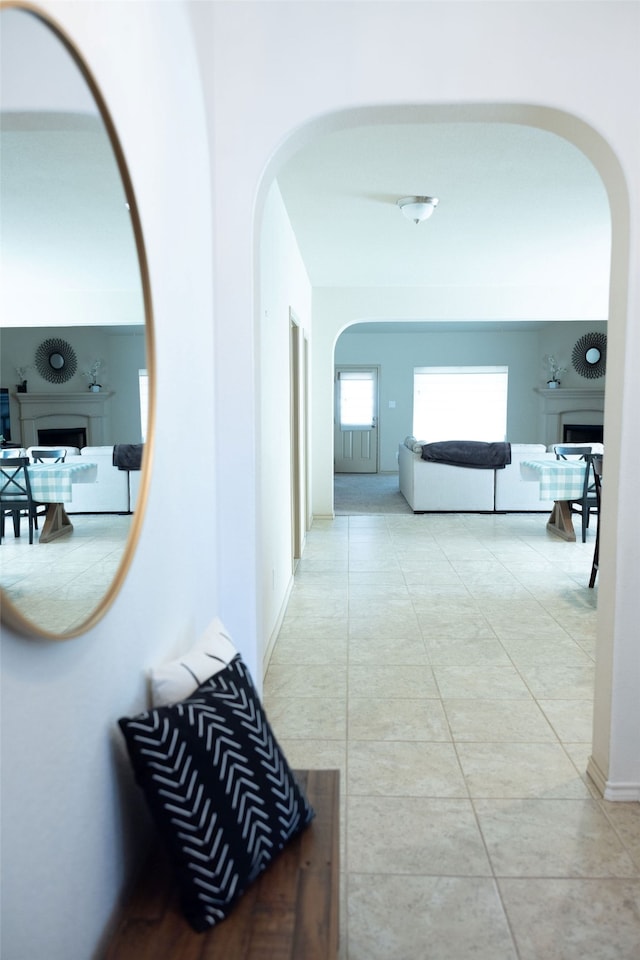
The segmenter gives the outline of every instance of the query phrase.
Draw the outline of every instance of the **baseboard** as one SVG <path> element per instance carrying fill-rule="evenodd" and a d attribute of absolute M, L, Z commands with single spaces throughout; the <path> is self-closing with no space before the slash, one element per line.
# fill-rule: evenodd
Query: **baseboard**
<path fill-rule="evenodd" d="M 294 583 L 294 577 L 291 575 L 286 589 L 284 598 L 273 629 L 270 635 L 263 657 L 263 679 L 266 674 L 272 653 L 284 619 Z"/>
<path fill-rule="evenodd" d="M 608 780 L 595 761 L 591 756 L 587 766 L 587 773 L 604 799 L 613 802 L 629 802 L 640 801 L 640 783 L 628 782 L 613 782 Z"/>

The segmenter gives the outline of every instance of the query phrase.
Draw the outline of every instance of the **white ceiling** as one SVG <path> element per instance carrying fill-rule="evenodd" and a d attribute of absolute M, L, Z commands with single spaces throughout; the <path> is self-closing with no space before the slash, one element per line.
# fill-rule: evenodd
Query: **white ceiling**
<path fill-rule="evenodd" d="M 1 326 L 139 325 L 145 323 L 138 259 L 127 200 L 109 137 L 88 87 L 80 71 L 55 35 L 36 17 L 22 10 L 4 9 L 0 12 L 0 123 L 1 145 L 0 188 L 0 279 L 2 283 Z"/>
<path fill-rule="evenodd" d="M 278 184 L 312 283 L 315 287 L 505 289 L 565 291 L 564 304 L 578 291 L 606 317 L 610 252 L 610 214 L 604 186 L 589 160 L 570 143 L 550 132 L 512 122 L 402 122 L 364 124 L 319 135 L 291 157 L 278 174 Z M 53 308 L 65 291 L 73 291 L 82 307 L 75 322 L 142 322 L 138 266 L 123 190 L 108 142 L 80 74 L 53 34 L 32 15 L 5 9 L 0 16 L 3 126 L 2 139 L 2 242 L 0 250 L 5 301 L 11 291 L 20 322 L 3 310 L 5 325 L 43 325 L 42 309 L 31 302 L 36 285 L 39 299 L 48 304 L 49 322 L 64 322 Z M 440 202 L 431 219 L 416 226 L 402 215 L 395 201 L 410 194 L 436 195 Z M 556 319 L 582 320 L 579 311 Z"/>
<path fill-rule="evenodd" d="M 115 290 L 140 289 L 140 277 L 134 238 L 124 190 L 108 136 L 100 117 L 85 114 L 29 112 L 2 114 L 2 168 L 0 180 L 2 231 L 1 263 L 5 280 L 5 294 L 26 295 L 36 279 L 51 297 L 69 291 L 80 291 L 100 297 Z"/>
<path fill-rule="evenodd" d="M 342 129 L 319 137 L 298 151 L 279 172 L 278 184 L 313 286 L 327 287 L 478 287 L 495 285 L 575 289 L 576 284 L 599 288 L 607 302 L 610 249 L 610 215 L 605 189 L 590 161 L 568 141 L 541 129 L 510 123 L 403 123 L 399 122 Z M 438 196 L 440 202 L 430 219 L 416 226 L 401 214 L 396 201 L 409 194 Z"/>

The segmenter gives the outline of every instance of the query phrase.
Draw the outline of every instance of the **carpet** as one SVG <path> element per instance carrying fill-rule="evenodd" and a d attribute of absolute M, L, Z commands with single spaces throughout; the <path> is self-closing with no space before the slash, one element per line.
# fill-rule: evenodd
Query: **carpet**
<path fill-rule="evenodd" d="M 399 489 L 398 474 L 351 474 L 341 473 L 334 475 L 334 511 L 336 515 L 363 515 L 381 513 L 386 514 L 413 513 Z"/>

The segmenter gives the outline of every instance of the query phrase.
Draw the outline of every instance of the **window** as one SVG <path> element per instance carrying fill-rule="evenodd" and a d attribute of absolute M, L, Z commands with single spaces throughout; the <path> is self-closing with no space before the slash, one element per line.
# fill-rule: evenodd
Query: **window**
<path fill-rule="evenodd" d="M 361 371 L 340 371 L 338 375 L 338 410 L 340 430 L 370 430 L 375 418 L 375 372 L 371 370 Z"/>
<path fill-rule="evenodd" d="M 506 437 L 507 414 L 508 368 L 504 366 L 460 367 L 414 367 L 414 401 L 413 434 L 417 439 L 432 442 L 447 440 L 504 441 Z"/>
<path fill-rule="evenodd" d="M 148 373 L 146 369 L 141 369 L 138 371 L 139 385 L 140 415 L 141 427 L 141 433 L 142 443 L 146 442 L 146 434 L 148 423 Z"/>

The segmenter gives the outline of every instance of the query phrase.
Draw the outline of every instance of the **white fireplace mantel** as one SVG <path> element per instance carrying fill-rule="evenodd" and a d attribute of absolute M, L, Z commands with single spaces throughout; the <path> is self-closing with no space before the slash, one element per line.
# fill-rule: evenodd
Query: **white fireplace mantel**
<path fill-rule="evenodd" d="M 21 442 L 24 447 L 38 445 L 38 429 L 85 427 L 87 436 L 87 444 L 93 446 L 105 445 L 108 433 L 107 429 L 108 407 L 112 392 L 105 391 L 93 392 L 89 390 L 82 392 L 58 392 L 17 393 L 13 395 L 19 406 L 20 416 Z"/>
<path fill-rule="evenodd" d="M 593 424 L 602 425 L 604 420 L 604 388 L 550 388 L 535 388 L 538 395 L 542 435 L 542 441 L 548 446 L 562 441 L 564 424 Z"/>

